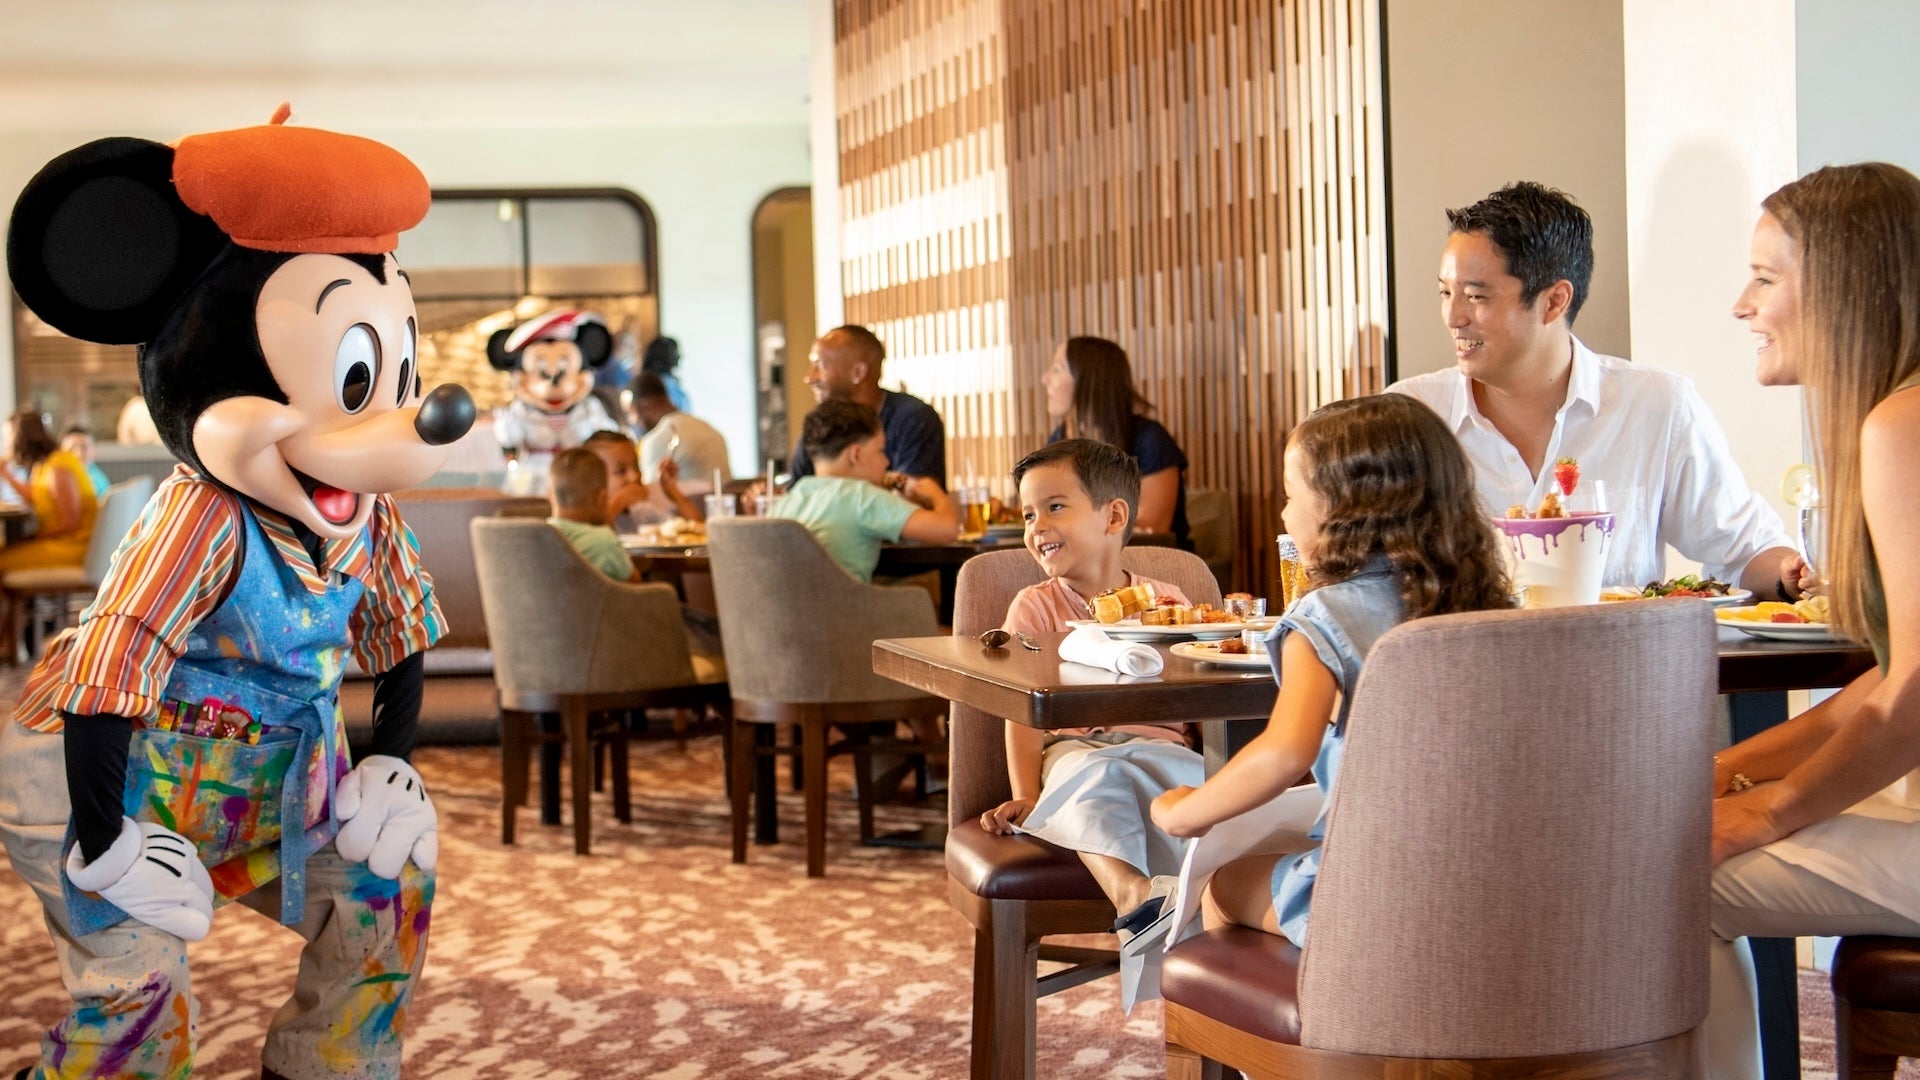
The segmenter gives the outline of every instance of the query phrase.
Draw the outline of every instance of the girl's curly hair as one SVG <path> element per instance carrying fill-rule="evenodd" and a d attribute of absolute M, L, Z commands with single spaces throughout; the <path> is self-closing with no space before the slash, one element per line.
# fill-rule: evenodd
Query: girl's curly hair
<path fill-rule="evenodd" d="M 1390 393 L 1336 402 L 1318 409 L 1293 429 L 1289 442 L 1304 454 L 1311 486 L 1327 503 L 1310 572 L 1314 586 L 1333 584 L 1356 575 L 1378 554 L 1387 557 L 1399 581 L 1407 619 L 1448 613 L 1513 607 L 1512 587 L 1499 552 L 1499 538 L 1478 502 L 1470 466 L 1452 432 L 1426 405 L 1410 397 Z"/>

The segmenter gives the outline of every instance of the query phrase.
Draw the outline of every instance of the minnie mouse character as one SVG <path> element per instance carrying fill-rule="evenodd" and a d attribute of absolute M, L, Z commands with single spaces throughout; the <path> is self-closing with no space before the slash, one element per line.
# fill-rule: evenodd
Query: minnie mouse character
<path fill-rule="evenodd" d="M 495 332 L 488 341 L 488 359 L 494 368 L 515 373 L 515 399 L 495 412 L 495 434 L 502 448 L 517 455 L 506 488 L 515 494 L 544 494 L 552 453 L 582 445 L 596 430 L 619 431 L 619 427 L 593 392 L 596 371 L 608 363 L 613 351 L 613 339 L 602 318 L 594 313 L 560 308 L 516 327 Z"/>
<path fill-rule="evenodd" d="M 263 1053 L 263 1076 L 398 1076 L 407 1004 L 423 967 L 437 851 L 436 813 L 410 763 L 421 693 L 421 653 L 444 633 L 444 619 L 389 492 L 427 480 L 474 421 L 472 400 L 456 385 L 421 394 L 414 301 L 391 249 L 428 210 L 429 190 L 418 169 L 391 148 L 353 136 L 285 126 L 285 105 L 268 125 L 189 137 L 172 147 L 134 138 L 99 139 L 56 158 L 29 183 L 13 211 L 7 255 L 15 290 L 32 311 L 66 334 L 102 343 L 138 343 L 141 385 L 161 440 L 183 463 L 159 486 L 78 627 L 51 642 L 0 737 L 0 831 L 14 868 L 40 895 L 73 1008 L 45 1037 L 38 1075 L 180 1077 L 191 1072 L 196 1012 L 184 942 L 206 936 L 216 907 L 237 899 L 305 936 L 295 993 L 273 1018 Z M 336 692 L 349 653 L 375 677 L 373 754 L 351 764 Z"/>

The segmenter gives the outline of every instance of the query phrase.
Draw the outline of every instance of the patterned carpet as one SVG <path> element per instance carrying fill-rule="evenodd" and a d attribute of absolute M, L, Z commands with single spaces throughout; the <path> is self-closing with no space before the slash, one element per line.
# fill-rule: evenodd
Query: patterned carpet
<path fill-rule="evenodd" d="M 416 756 L 442 814 L 442 881 L 424 990 L 412 1018 L 407 1057 L 409 1075 L 464 1078 L 765 1077 L 935 1079 L 967 1075 L 971 949 L 967 926 L 947 907 L 939 854 L 858 846 L 849 772 L 835 771 L 827 879 L 804 878 L 798 796 L 782 795 L 783 845 L 753 848 L 748 866 L 730 865 L 717 739 L 637 745 L 633 763 L 635 822 L 619 826 L 604 795 L 596 797 L 592 857 L 573 856 L 570 829 L 540 827 L 534 810 L 521 811 L 521 843 L 510 849 L 498 843 L 498 752 L 488 747 L 426 748 Z M 212 937 L 192 948 L 202 1007 L 200 1077 L 257 1076 L 257 1051 L 268 1017 L 290 988 L 298 939 L 250 911 L 232 907 L 219 914 Z M 1152 1002 L 1123 1017 L 1112 980 L 1077 988 L 1040 1002 L 1038 1076 L 1062 1079 L 1163 1076 L 1160 1009 Z M 0 1015 L 0 1076 L 31 1059 L 40 1031 L 65 1008 L 35 901 L 10 871 L 0 870 L 0 998 L 14 1003 Z M 1809 1079 L 1832 1076 L 1832 1017 L 1823 976 L 1803 974 L 1803 1046 Z M 883 806 L 881 830 L 941 821 L 934 807 Z M 1901 1077 L 1920 1077 L 1910 1062 Z"/>

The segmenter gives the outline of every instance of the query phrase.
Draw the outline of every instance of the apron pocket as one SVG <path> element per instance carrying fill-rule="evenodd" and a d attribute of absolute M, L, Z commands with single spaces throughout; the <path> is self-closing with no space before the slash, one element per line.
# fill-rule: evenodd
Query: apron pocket
<path fill-rule="evenodd" d="M 293 761 L 300 740 L 291 732 L 276 738 L 272 732 L 255 746 L 238 739 L 208 737 L 154 728 L 136 730 L 129 753 L 125 806 L 127 816 L 160 824 L 194 841 L 203 863 L 212 868 L 232 858 L 276 844 L 282 833 L 281 783 Z"/>

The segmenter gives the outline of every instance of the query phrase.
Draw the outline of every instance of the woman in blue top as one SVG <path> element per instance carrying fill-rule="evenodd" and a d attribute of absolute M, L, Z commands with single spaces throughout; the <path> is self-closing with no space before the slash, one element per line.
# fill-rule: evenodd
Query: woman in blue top
<path fill-rule="evenodd" d="M 1173 788 L 1154 801 L 1152 820 L 1173 836 L 1194 837 L 1285 792 L 1309 768 L 1323 795 L 1332 791 L 1344 742 L 1349 704 L 1365 657 L 1379 637 L 1406 620 L 1432 615 L 1512 607 L 1511 590 L 1491 524 L 1478 510 L 1470 467 L 1447 424 L 1421 403 L 1389 394 L 1329 404 L 1293 429 L 1284 454 L 1284 524 L 1299 546 L 1313 588 L 1288 610 L 1267 640 L 1279 692 L 1268 725 L 1258 737 L 1199 788 Z M 1251 856 L 1224 867 L 1210 882 L 1203 909 L 1209 926 L 1230 922 L 1266 930 L 1305 945 L 1310 895 L 1320 860 L 1317 847 L 1300 854 Z M 1307 836 L 1317 844 L 1325 837 L 1325 801 Z"/>
<path fill-rule="evenodd" d="M 1154 408 L 1134 387 L 1129 359 L 1121 346 L 1100 337 L 1071 337 L 1060 347 L 1042 377 L 1048 414 L 1059 423 L 1049 435 L 1049 444 L 1069 438 L 1088 438 L 1117 447 L 1136 458 L 1142 478 L 1134 533 L 1171 533 L 1180 547 L 1189 549 L 1184 474 L 1188 460 L 1169 431 L 1147 415 Z"/>

